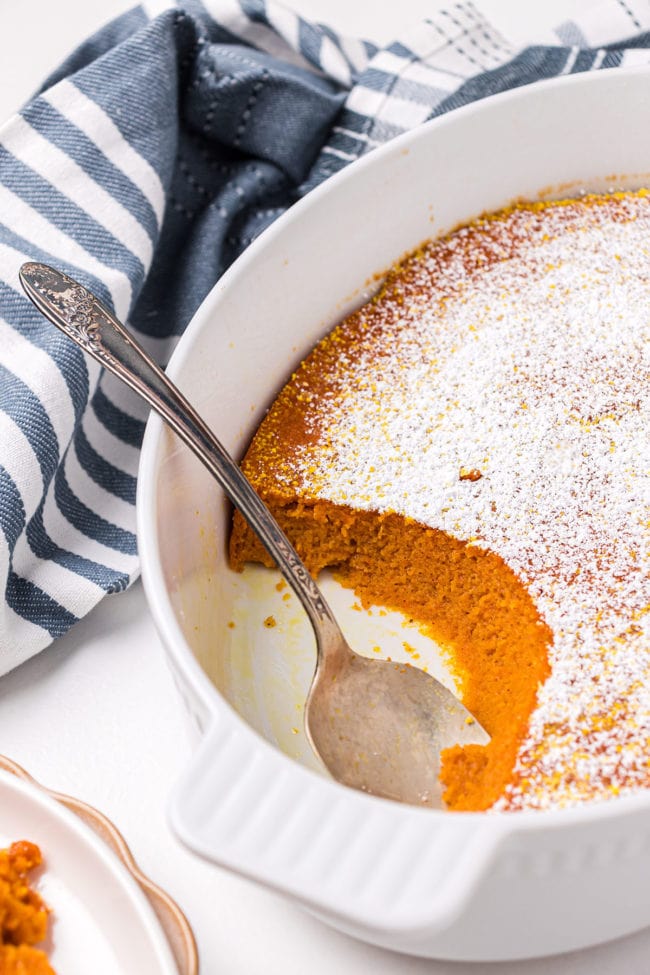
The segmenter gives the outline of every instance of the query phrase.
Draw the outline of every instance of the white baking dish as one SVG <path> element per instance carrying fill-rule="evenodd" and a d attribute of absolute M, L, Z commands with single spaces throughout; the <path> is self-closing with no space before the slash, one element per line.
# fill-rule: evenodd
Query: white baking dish
<path fill-rule="evenodd" d="M 308 679 L 311 648 L 297 618 L 270 632 L 257 624 L 275 590 L 265 577 L 255 578 L 243 597 L 226 564 L 227 508 L 215 484 L 188 452 L 152 417 L 145 438 L 139 482 L 139 541 L 147 596 L 181 692 L 204 737 L 171 800 L 171 821 L 180 839 L 198 854 L 287 894 L 341 930 L 380 945 L 430 957 L 489 960 L 543 955 L 590 945 L 634 931 L 650 923 L 650 796 L 644 792 L 634 797 L 557 812 L 502 814 L 448 814 L 407 807 L 347 790 L 320 774 L 300 742 L 299 694 Z M 549 81 L 501 95 L 441 118 L 370 154 L 303 200 L 252 245 L 208 296 L 180 343 L 168 369 L 233 454 L 240 456 L 270 401 L 292 369 L 329 327 L 363 299 L 368 281 L 420 241 L 512 200 L 645 184 L 650 170 L 650 72 L 616 70 Z M 393 620 L 386 640 L 399 639 L 399 627 Z M 357 613 L 360 628 L 379 624 Z"/>

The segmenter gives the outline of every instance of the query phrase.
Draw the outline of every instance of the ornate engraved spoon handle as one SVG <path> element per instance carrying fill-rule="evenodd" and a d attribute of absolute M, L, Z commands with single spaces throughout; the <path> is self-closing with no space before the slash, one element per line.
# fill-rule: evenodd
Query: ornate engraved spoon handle
<path fill-rule="evenodd" d="M 194 409 L 175 386 L 107 308 L 88 290 L 69 276 L 45 264 L 29 262 L 20 267 L 20 279 L 25 292 L 42 314 L 98 361 L 122 380 L 147 402 L 173 429 L 210 471 L 228 496 L 257 534 L 300 599 L 314 627 L 320 655 L 344 639 L 329 607 L 295 550 L 237 465 Z"/>

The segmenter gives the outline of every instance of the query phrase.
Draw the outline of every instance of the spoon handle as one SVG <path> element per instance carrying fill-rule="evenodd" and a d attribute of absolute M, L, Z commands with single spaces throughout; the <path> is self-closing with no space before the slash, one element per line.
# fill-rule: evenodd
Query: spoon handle
<path fill-rule="evenodd" d="M 123 381 L 150 405 L 169 425 L 211 472 L 224 491 L 256 533 L 301 601 L 315 630 L 319 656 L 334 644 L 344 640 L 329 606 L 290 542 L 239 468 L 206 424 L 178 389 L 107 308 L 87 289 L 64 273 L 42 263 L 29 262 L 22 265 L 19 274 L 25 292 L 42 314 L 102 365 Z"/>

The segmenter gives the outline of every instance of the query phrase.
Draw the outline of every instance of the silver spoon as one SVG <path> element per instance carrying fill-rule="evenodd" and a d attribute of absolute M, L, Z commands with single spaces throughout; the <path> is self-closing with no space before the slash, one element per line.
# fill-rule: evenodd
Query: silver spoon
<path fill-rule="evenodd" d="M 390 799 L 439 808 L 444 806 L 439 778 L 441 749 L 457 744 L 487 744 L 489 735 L 448 689 L 425 672 L 409 665 L 358 656 L 348 645 L 326 601 L 294 549 L 239 468 L 177 388 L 92 293 L 65 274 L 44 264 L 29 262 L 20 268 L 20 280 L 26 293 L 43 315 L 143 398 L 161 416 L 202 461 L 262 541 L 305 608 L 317 638 L 317 664 L 305 707 L 305 730 L 313 748 L 333 777 L 346 785 Z"/>

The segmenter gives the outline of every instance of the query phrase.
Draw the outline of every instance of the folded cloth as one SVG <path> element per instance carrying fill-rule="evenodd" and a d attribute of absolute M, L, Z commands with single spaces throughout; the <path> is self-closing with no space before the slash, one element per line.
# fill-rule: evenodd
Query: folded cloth
<path fill-rule="evenodd" d="M 146 414 L 138 401 L 40 317 L 19 288 L 18 269 L 26 259 L 50 262 L 78 278 L 113 308 L 164 365 L 197 306 L 230 263 L 278 216 L 311 188 L 383 142 L 435 116 L 489 94 L 551 76 L 650 61 L 650 12 L 644 0 L 610 0 L 557 29 L 557 43 L 515 49 L 469 2 L 452 6 L 384 47 L 342 37 L 323 25 L 309 23 L 272 0 L 182 0 L 167 10 L 156 0 L 155 16 L 142 5 L 114 21 L 77 50 L 25 108 L 0 129 L 0 581 L 0 674 L 39 651 L 91 610 L 105 594 L 125 589 L 138 573 L 134 509 L 138 455 Z"/>

